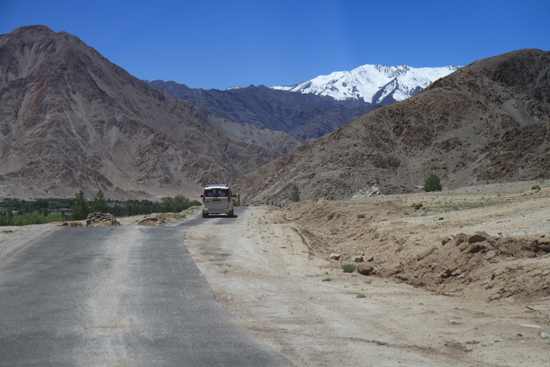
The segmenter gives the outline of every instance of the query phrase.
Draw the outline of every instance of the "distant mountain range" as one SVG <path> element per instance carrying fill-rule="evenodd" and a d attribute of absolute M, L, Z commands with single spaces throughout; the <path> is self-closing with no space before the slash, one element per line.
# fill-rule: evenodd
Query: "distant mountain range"
<path fill-rule="evenodd" d="M 320 76 L 309 81 L 292 86 L 268 88 L 262 85 L 243 88 L 231 88 L 227 90 L 207 90 L 190 88 L 183 84 L 158 80 L 148 82 L 151 86 L 171 93 L 179 98 L 186 100 L 209 111 L 215 115 L 238 123 L 252 125 L 272 130 L 285 132 L 300 141 L 304 141 L 321 137 L 345 125 L 360 116 L 379 107 L 405 99 L 417 93 L 439 78 L 445 76 L 459 68 L 455 66 L 436 68 L 414 68 L 406 66 L 397 67 L 376 65 L 365 65 L 348 72 L 336 72 L 326 76 Z"/>
<path fill-rule="evenodd" d="M 362 100 L 368 103 L 382 105 L 386 105 L 409 98 L 438 79 L 444 77 L 457 70 L 459 66 L 451 66 L 432 68 L 415 68 L 404 65 L 398 66 L 364 65 L 350 71 L 334 72 L 328 75 L 319 76 L 311 80 L 290 86 L 277 86 L 272 89 L 331 97 L 338 101 L 349 100 Z"/>
<path fill-rule="evenodd" d="M 191 89 L 184 85 L 156 80 L 148 83 L 153 87 L 173 93 L 177 97 L 207 110 L 216 116 L 239 123 L 287 133 L 299 141 L 304 141 L 317 138 L 338 129 L 356 118 L 376 108 L 378 106 L 360 101 L 337 101 L 332 98 L 305 94 L 274 90 L 261 85 L 242 88 L 234 88 L 227 90 L 215 90 Z"/>

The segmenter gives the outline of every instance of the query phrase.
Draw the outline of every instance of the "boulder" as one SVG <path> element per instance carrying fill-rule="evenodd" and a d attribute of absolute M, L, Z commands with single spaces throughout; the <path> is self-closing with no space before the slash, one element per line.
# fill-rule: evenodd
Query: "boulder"
<path fill-rule="evenodd" d="M 337 260 L 339 260 L 341 257 L 341 255 L 333 252 L 333 253 L 330 254 L 330 259 Z"/>
<path fill-rule="evenodd" d="M 83 226 L 81 222 L 77 221 L 65 221 L 57 225 L 60 226 L 64 226 L 77 227 L 81 227 Z"/>
<path fill-rule="evenodd" d="M 372 275 L 376 274 L 375 273 L 374 267 L 368 265 L 363 263 L 363 264 L 358 265 L 356 270 L 359 273 L 366 276 Z"/>

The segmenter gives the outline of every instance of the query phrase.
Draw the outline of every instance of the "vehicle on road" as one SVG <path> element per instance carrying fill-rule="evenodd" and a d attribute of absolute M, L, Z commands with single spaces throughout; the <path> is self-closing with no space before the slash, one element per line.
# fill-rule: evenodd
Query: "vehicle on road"
<path fill-rule="evenodd" d="M 226 184 L 214 184 L 205 186 L 203 195 L 201 195 L 202 201 L 202 217 L 205 218 L 212 214 L 226 214 L 231 218 L 234 214 L 234 205 L 233 198 L 237 196 L 233 195 L 232 194 L 230 187 Z"/>

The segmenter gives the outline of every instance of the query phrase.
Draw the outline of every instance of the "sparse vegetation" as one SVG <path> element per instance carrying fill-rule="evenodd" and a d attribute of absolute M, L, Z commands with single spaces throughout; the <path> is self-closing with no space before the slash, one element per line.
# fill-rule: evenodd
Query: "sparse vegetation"
<path fill-rule="evenodd" d="M 357 214 L 357 218 L 360 219 L 364 218 L 365 216 L 365 214 Z"/>
<path fill-rule="evenodd" d="M 61 214 L 58 213 L 47 216 L 43 215 L 36 211 L 30 213 L 26 213 L 19 215 L 13 215 L 11 211 L 6 214 L 2 212 L 0 215 L 0 226 L 20 226 L 34 224 L 42 224 L 59 221 L 63 221 L 65 217 Z"/>
<path fill-rule="evenodd" d="M 424 191 L 429 192 L 436 191 L 440 191 L 442 190 L 442 186 L 440 182 L 440 178 L 432 172 L 426 180 L 425 179 L 424 187 Z"/>

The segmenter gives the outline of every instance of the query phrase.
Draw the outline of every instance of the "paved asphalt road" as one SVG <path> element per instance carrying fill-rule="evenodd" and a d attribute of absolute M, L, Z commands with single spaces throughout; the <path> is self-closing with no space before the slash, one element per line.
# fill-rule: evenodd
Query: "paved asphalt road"
<path fill-rule="evenodd" d="M 205 224 L 229 224 L 236 219 L 211 217 L 206 219 L 197 218 L 177 226 L 151 227 L 129 227 L 63 228 L 49 232 L 6 261 L 0 262 L 0 366 L 290 366 L 291 362 L 236 323 L 234 317 L 216 302 L 209 285 L 192 260 L 184 244 L 184 237 L 190 226 Z"/>

